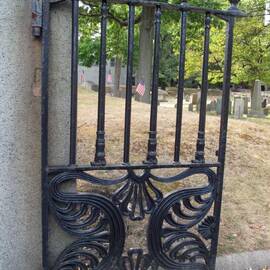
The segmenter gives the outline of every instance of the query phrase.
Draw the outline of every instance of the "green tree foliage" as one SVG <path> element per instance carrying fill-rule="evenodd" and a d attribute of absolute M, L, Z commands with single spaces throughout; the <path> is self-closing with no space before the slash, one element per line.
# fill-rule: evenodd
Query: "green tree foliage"
<path fill-rule="evenodd" d="M 100 5 L 98 2 L 89 0 L 83 0 L 84 5 L 80 9 L 80 50 L 79 55 L 80 63 L 86 66 L 90 66 L 97 63 L 99 58 L 100 38 Z M 109 9 L 107 32 L 107 58 L 110 59 L 119 58 L 124 62 L 126 62 L 127 56 L 127 37 L 128 15 L 128 7 L 124 5 L 111 5 Z M 140 14 L 141 10 L 137 8 L 136 17 L 136 23 L 140 21 Z M 138 55 L 138 42 L 135 42 L 135 48 L 134 52 L 136 60 Z M 138 41 L 138 26 L 136 24 L 135 31 L 135 41 Z"/>
<path fill-rule="evenodd" d="M 251 86 L 256 79 L 259 79 L 269 84 L 270 84 L 270 51 L 269 53 L 270 45 L 270 26 L 264 26 L 264 18 L 265 0 L 247 0 L 242 2 L 242 8 L 248 11 L 248 17 L 237 21 L 236 28 L 234 55 L 233 81 L 238 84 L 246 84 Z"/>
<path fill-rule="evenodd" d="M 236 84 L 251 86 L 255 79 L 260 79 L 270 84 L 270 37 L 270 26 L 265 27 L 263 22 L 264 16 L 265 0 L 242 0 L 240 8 L 246 11 L 249 16 L 245 18 L 237 19 L 235 31 L 235 40 L 233 70 L 232 80 Z M 180 36 L 180 12 L 164 11 L 162 18 L 161 38 L 160 83 L 163 86 L 177 83 Z M 99 8 L 97 4 L 92 4 L 91 0 L 84 0 L 87 4 L 87 8 L 83 7 L 81 11 L 86 16 L 81 16 L 80 27 L 81 38 L 80 39 L 80 60 L 83 65 L 90 66 L 98 61 L 99 39 Z M 186 79 L 192 78 L 199 83 L 201 79 L 202 62 L 204 29 L 204 16 L 200 14 L 193 14 L 189 13 L 188 18 L 186 65 Z M 127 31 L 128 9 L 122 5 L 114 5 L 110 7 L 108 31 L 108 54 L 109 58 L 113 58 L 117 57 L 121 59 L 123 64 L 126 60 L 127 50 Z M 226 28 L 226 22 L 213 16 L 211 26 L 211 36 L 209 66 L 209 76 L 210 84 L 218 86 L 222 84 Z M 203 1 L 199 0 L 188 0 L 189 3 L 196 6 L 201 6 L 224 10 L 229 7 L 229 1 L 225 0 L 207 0 Z M 136 16 L 135 39 L 135 71 L 137 67 L 139 51 L 139 24 L 141 17 L 141 9 L 137 7 Z M 174 0 L 170 2 L 178 3 L 180 1 Z"/>

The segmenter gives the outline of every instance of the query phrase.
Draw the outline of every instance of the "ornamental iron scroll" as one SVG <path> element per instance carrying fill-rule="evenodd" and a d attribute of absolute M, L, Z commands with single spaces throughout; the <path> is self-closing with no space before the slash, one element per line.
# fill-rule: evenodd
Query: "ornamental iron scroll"
<path fill-rule="evenodd" d="M 225 160 L 228 118 L 234 25 L 236 17 L 245 16 L 238 8 L 239 0 L 230 0 L 230 8 L 224 11 L 192 6 L 185 0 L 178 4 L 170 4 L 166 2 L 141 0 L 100 0 L 100 44 L 98 106 L 98 118 L 96 136 L 96 150 L 93 162 L 79 166 L 76 161 L 77 128 L 78 38 L 79 0 L 43 0 L 42 23 L 43 64 L 42 71 L 42 184 L 43 194 L 42 198 L 43 240 L 43 270 L 146 270 L 171 269 L 192 270 L 196 269 L 214 270 L 217 251 Z M 68 1 L 72 1 L 71 80 L 70 147 L 70 165 L 50 166 L 48 162 L 48 107 L 49 97 L 48 92 L 49 70 L 48 59 L 50 47 L 50 16 L 51 10 Z M 129 9 L 128 20 L 127 65 L 123 163 L 111 164 L 106 163 L 105 143 L 105 124 L 107 24 L 110 7 L 116 4 L 127 5 Z M 155 27 L 150 125 L 146 159 L 139 164 L 130 162 L 130 147 L 132 92 L 133 58 L 135 23 L 135 10 L 141 6 L 148 6 L 155 9 Z M 178 11 L 181 15 L 178 87 L 176 110 L 176 123 L 174 149 L 174 160 L 166 163 L 161 163 L 157 158 L 157 118 L 160 47 L 160 32 L 164 10 L 168 11 L 173 10 Z M 189 13 L 201 13 L 204 17 L 204 39 L 201 96 L 199 114 L 199 127 L 194 160 L 186 162 L 180 161 L 180 153 L 182 129 L 184 87 L 188 17 Z M 222 105 L 217 160 L 209 162 L 205 160 L 205 133 L 211 25 L 213 16 L 227 23 Z M 49 264 L 49 233 L 50 223 L 49 215 L 53 216 L 60 228 L 75 240 L 63 250 L 53 264 Z M 126 222 L 139 222 L 149 219 L 146 235 L 147 241 L 147 250 L 136 248 L 126 250 L 127 234 Z M 91 192 L 81 192 L 65 189 L 66 184 L 74 183 L 78 180 L 100 187 L 110 187 L 111 193 L 107 196 Z M 207 178 L 207 182 L 199 186 L 195 184 L 188 188 L 176 190 L 167 195 L 163 189 L 164 185 L 185 183 L 196 174 Z M 114 172 L 117 170 L 122 172 L 121 176 L 107 179 L 96 176 L 95 171 Z M 164 168 L 179 172 L 172 176 L 160 176 L 157 169 Z M 143 171 L 138 175 L 137 170 Z"/>

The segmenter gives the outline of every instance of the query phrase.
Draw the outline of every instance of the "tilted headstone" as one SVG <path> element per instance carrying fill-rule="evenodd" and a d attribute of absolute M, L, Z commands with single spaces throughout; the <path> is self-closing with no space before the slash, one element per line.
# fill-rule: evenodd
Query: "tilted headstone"
<path fill-rule="evenodd" d="M 244 100 L 240 97 L 236 97 L 234 100 L 234 117 L 237 119 L 241 119 L 243 117 L 244 109 Z"/>
<path fill-rule="evenodd" d="M 262 107 L 262 101 L 261 86 L 261 82 L 260 80 L 256 80 L 255 83 L 254 88 L 251 94 L 251 110 L 250 115 L 256 117 L 263 117 L 264 115 Z"/>

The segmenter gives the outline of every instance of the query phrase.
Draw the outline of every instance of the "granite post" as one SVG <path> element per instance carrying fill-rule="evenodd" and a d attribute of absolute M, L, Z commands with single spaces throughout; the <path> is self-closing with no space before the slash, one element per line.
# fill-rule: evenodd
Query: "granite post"
<path fill-rule="evenodd" d="M 69 162 L 69 150 L 70 108 L 71 94 L 70 90 L 71 84 L 71 39 L 72 17 L 71 0 L 52 6 L 51 12 L 49 64 L 49 150 L 49 156 L 48 160 L 50 165 L 67 165 Z M 49 232 L 49 263 L 52 266 L 58 256 L 74 239 L 65 233 L 56 223 L 53 217 L 50 217 Z M 76 188 L 75 184 L 71 184 L 70 186 L 65 188 L 74 189 Z"/>
<path fill-rule="evenodd" d="M 27 270 L 33 269 L 38 270 L 42 269 L 41 262 L 41 249 L 42 245 L 41 236 L 41 179 L 40 142 L 40 98 L 34 95 L 33 90 L 36 62 L 36 56 L 32 34 L 32 0 L 13 0 L 11 1 L 0 1 L 0 37 L 1 41 L 0 52 L 0 159 L 1 166 L 0 185 L 0 210 L 1 214 L 0 223 L 0 269 L 7 270 Z"/>
<path fill-rule="evenodd" d="M 40 94 L 40 79 L 41 65 L 40 58 L 41 44 L 39 40 L 32 37 L 32 0 L 15 0 L 11 1 L 0 1 L 0 36 L 1 40 L 0 57 L 0 100 L 0 151 L 1 173 L 0 190 L 1 194 L 0 201 L 1 218 L 0 223 L 0 269 L 11 270 L 42 269 L 41 204 L 41 164 L 40 105 L 41 101 Z M 67 164 L 69 156 L 69 121 L 70 105 L 71 21 L 71 1 L 67 0 L 63 3 L 55 5 L 51 10 L 51 23 L 49 69 L 49 161 L 51 165 Z M 67 246 L 72 239 L 60 230 L 51 217 L 50 224 L 50 238 L 49 245 L 51 253 L 49 259 L 51 263 L 55 261 L 56 256 Z"/>

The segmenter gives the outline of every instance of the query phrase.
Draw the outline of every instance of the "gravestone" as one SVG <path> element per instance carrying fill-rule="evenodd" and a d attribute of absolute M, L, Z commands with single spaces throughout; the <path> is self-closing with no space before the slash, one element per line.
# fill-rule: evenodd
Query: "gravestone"
<path fill-rule="evenodd" d="M 229 101 L 229 113 L 231 116 L 232 112 L 232 106 L 233 108 L 232 103 L 233 103 L 231 99 Z"/>
<path fill-rule="evenodd" d="M 233 115 L 235 112 L 235 102 L 237 99 L 241 99 L 241 96 L 233 96 Z"/>
<path fill-rule="evenodd" d="M 168 102 L 168 95 L 167 91 L 160 89 L 158 89 L 158 101 L 161 102 Z"/>
<path fill-rule="evenodd" d="M 193 105 L 194 104 L 190 103 L 188 109 L 190 112 L 193 112 Z"/>
<path fill-rule="evenodd" d="M 216 108 L 216 112 L 219 116 L 221 114 L 222 100 L 222 98 L 220 97 L 217 98 Z"/>
<path fill-rule="evenodd" d="M 166 87 L 166 89 L 165 89 L 167 93 L 171 96 L 176 96 L 177 94 L 177 89 L 178 91 L 177 87 Z"/>
<path fill-rule="evenodd" d="M 194 105 L 196 105 L 196 111 L 199 112 L 200 111 L 201 99 L 201 92 L 198 92 L 196 95 L 198 96 L 194 99 L 198 102 Z"/>
<path fill-rule="evenodd" d="M 235 97 L 234 102 L 234 117 L 237 119 L 241 119 L 243 117 L 244 109 L 244 100 L 240 97 Z"/>
<path fill-rule="evenodd" d="M 262 101 L 261 86 L 261 82 L 260 80 L 256 80 L 255 83 L 254 88 L 251 94 L 251 109 L 250 116 L 257 117 L 262 117 L 264 116 L 262 106 Z"/>
<path fill-rule="evenodd" d="M 199 101 L 196 105 L 196 112 L 199 112 L 200 110 L 200 103 Z"/>
<path fill-rule="evenodd" d="M 185 95 L 185 101 L 188 102 L 190 101 L 190 95 Z"/>
<path fill-rule="evenodd" d="M 192 105 L 197 105 L 199 101 L 199 98 L 197 93 L 194 93 L 193 95 L 192 93 L 191 100 Z"/>
<path fill-rule="evenodd" d="M 244 112 L 242 113 L 247 114 L 248 114 L 248 105 L 249 99 L 246 95 L 244 98 L 243 96 L 244 106 Z"/>
<path fill-rule="evenodd" d="M 210 103 L 210 111 L 216 111 L 217 102 L 215 98 L 214 101 L 213 99 Z"/>
<path fill-rule="evenodd" d="M 268 116 L 270 112 L 270 105 L 266 105 L 266 106 L 263 110 L 265 116 Z"/>

